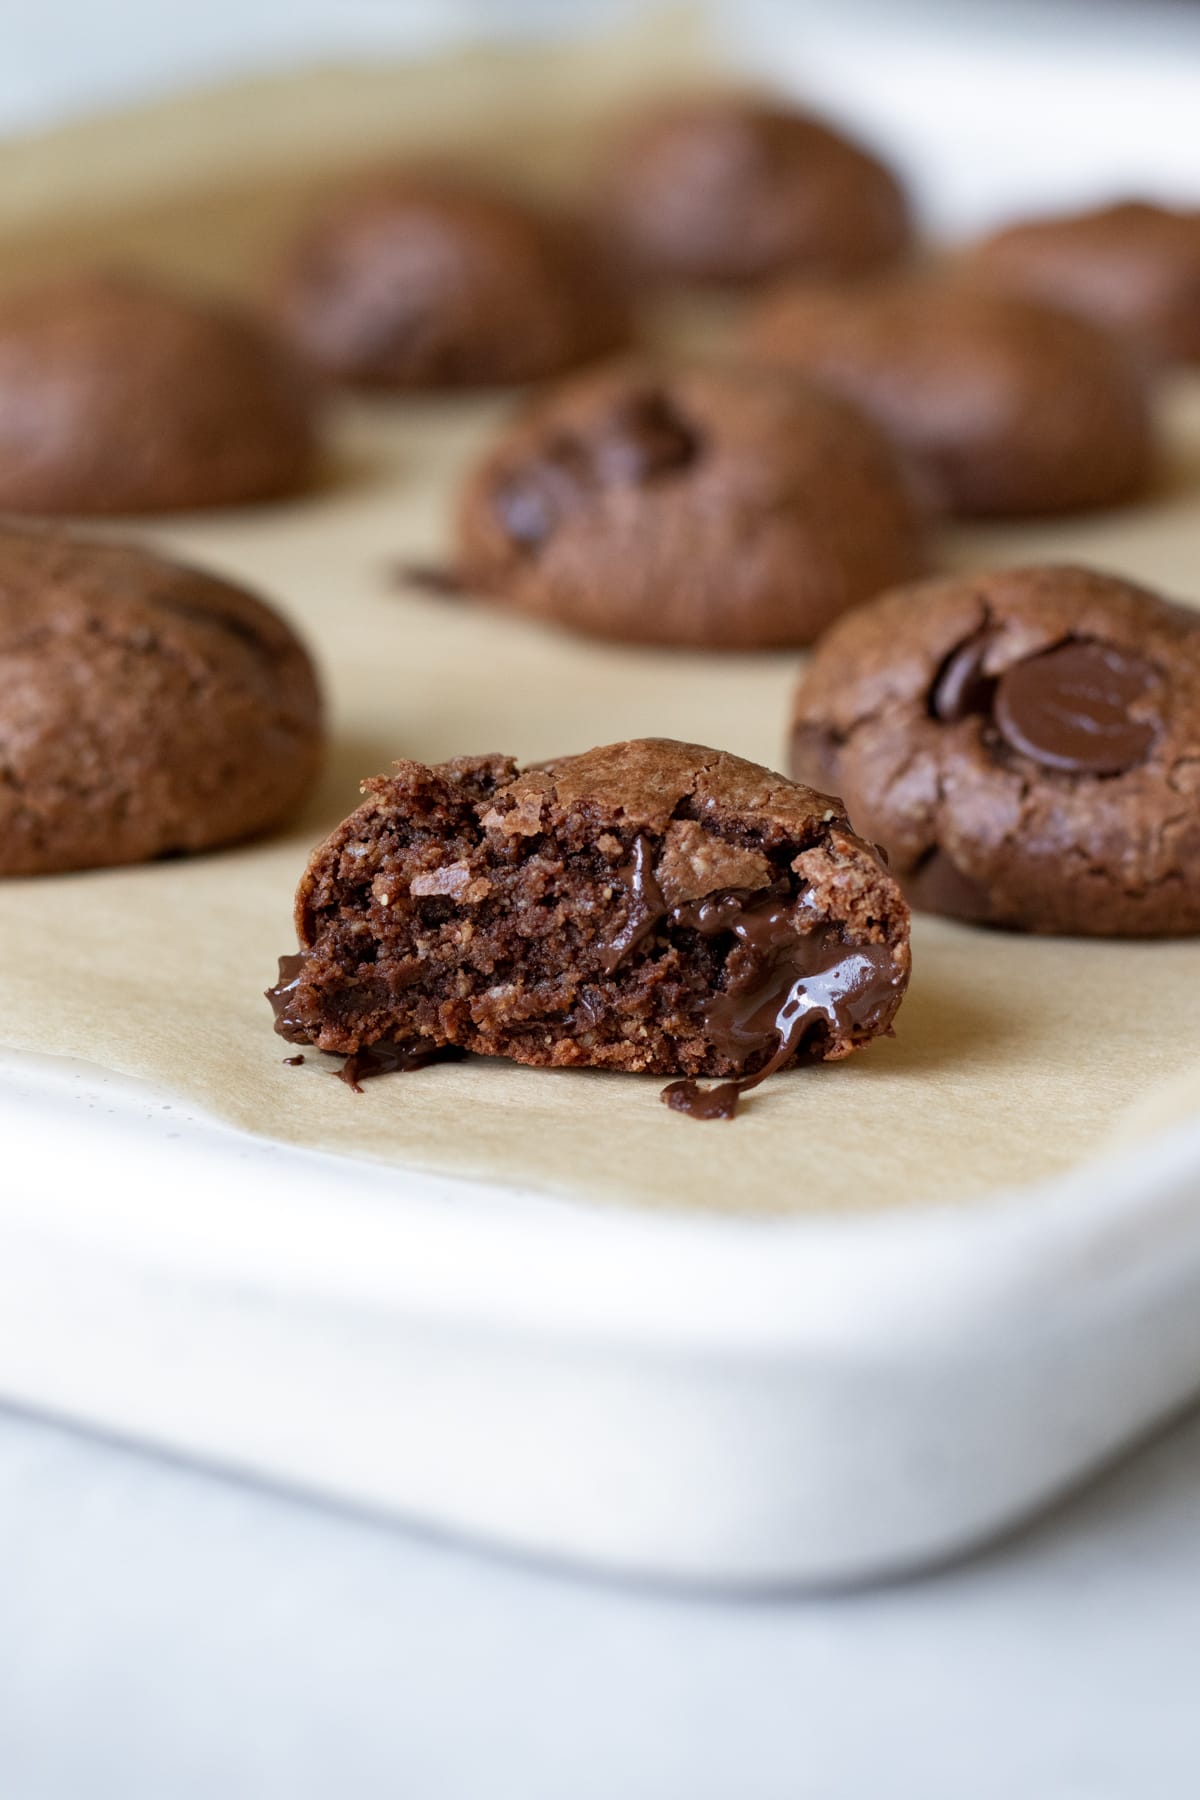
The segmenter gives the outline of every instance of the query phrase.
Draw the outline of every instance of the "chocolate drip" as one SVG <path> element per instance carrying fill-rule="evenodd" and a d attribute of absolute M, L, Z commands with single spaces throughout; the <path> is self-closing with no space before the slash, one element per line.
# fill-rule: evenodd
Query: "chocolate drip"
<path fill-rule="evenodd" d="M 311 1042 L 310 1032 L 291 1012 L 291 1005 L 296 993 L 302 972 L 308 960 L 307 952 L 297 952 L 281 956 L 278 960 L 278 982 L 264 992 L 275 1014 L 275 1032 L 288 1042 L 306 1044 Z"/>
<path fill-rule="evenodd" d="M 1143 657 L 1104 643 L 1071 639 L 1053 649 L 1014 664 L 1002 676 L 996 693 L 994 716 L 997 727 L 1011 747 L 1045 767 L 1074 774 L 1101 776 L 1121 774 L 1143 762 L 1157 739 L 1161 721 L 1152 714 L 1137 716 L 1129 710 L 1161 681 L 1156 669 Z"/>
<path fill-rule="evenodd" d="M 763 897 L 729 894 L 674 911 L 673 919 L 708 936 L 732 931 L 745 953 L 705 1009 L 706 1032 L 719 1052 L 742 1066 L 753 1057 L 774 1047 L 766 1063 L 755 1073 L 703 1092 L 693 1079 L 670 1083 L 661 1096 L 668 1105 L 695 1118 L 733 1118 L 741 1094 L 758 1085 L 795 1056 L 809 1032 L 822 1027 L 844 1037 L 871 1027 L 896 990 L 898 975 L 888 946 L 882 944 L 848 945 L 834 926 L 826 925 L 809 934 L 799 934 L 791 920 L 792 904 L 786 895 L 773 890 Z"/>
<path fill-rule="evenodd" d="M 607 973 L 612 974 L 627 954 L 647 937 L 667 912 L 666 903 L 652 866 L 653 851 L 649 840 L 639 835 L 635 841 L 632 862 L 621 867 L 618 874 L 629 890 L 629 903 L 626 923 L 604 952 L 603 965 Z"/>
<path fill-rule="evenodd" d="M 387 1073 L 415 1071 L 436 1062 L 462 1060 L 468 1052 L 456 1045 L 433 1045 L 416 1040 L 408 1043 L 379 1042 L 364 1046 L 346 1058 L 341 1069 L 336 1071 L 337 1077 L 358 1093 L 362 1092 L 361 1082 Z"/>
<path fill-rule="evenodd" d="M 285 1066 L 293 1067 L 303 1065 L 306 1059 L 302 1053 L 297 1055 L 286 1057 L 282 1060 Z"/>

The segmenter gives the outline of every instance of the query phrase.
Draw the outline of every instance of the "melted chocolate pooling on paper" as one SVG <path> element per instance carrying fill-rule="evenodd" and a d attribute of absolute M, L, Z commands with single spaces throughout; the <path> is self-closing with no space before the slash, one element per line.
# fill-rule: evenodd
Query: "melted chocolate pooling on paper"
<path fill-rule="evenodd" d="M 469 1053 L 457 1045 L 433 1045 L 417 1040 L 405 1043 L 383 1041 L 364 1046 L 347 1057 L 335 1075 L 357 1093 L 362 1093 L 362 1081 L 386 1074 L 413 1072 L 436 1062 L 462 1060 Z"/>
<path fill-rule="evenodd" d="M 709 937 L 732 931 L 748 954 L 743 965 L 705 1007 L 705 1027 L 714 1044 L 726 1057 L 743 1064 L 756 1054 L 774 1048 L 766 1064 L 756 1073 L 703 1091 L 693 1078 L 671 1083 L 661 1093 L 665 1104 L 698 1119 L 733 1118 L 741 1094 L 756 1086 L 792 1058 L 811 1029 L 832 1025 L 841 1031 L 868 1026 L 895 990 L 897 974 L 888 946 L 845 944 L 836 926 L 827 925 L 810 934 L 798 935 L 792 922 L 789 897 L 770 891 L 763 897 L 729 894 L 675 910 L 672 919 Z"/>

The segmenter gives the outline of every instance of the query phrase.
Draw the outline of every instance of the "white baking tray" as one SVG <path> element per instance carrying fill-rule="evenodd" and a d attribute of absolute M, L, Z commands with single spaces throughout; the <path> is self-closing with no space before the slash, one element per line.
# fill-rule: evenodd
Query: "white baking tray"
<path fill-rule="evenodd" d="M 765 1221 L 599 1209 L 292 1150 L 197 1119 L 156 1090 L 86 1066 L 0 1055 L 0 1120 L 7 1170 L 0 1199 L 0 1393 L 9 1400 L 225 1467 L 558 1561 L 674 1582 L 753 1588 L 870 1578 L 948 1558 L 1004 1530 L 1097 1467 L 1200 1389 L 1200 1120 L 1048 1184 L 966 1207 Z M 806 1145 L 814 1163 L 837 1146 Z"/>
<path fill-rule="evenodd" d="M 969 1202 L 774 1219 L 603 1207 L 294 1150 L 191 1116 L 175 1096 L 99 1070 L 0 1051 L 0 1397 L 236 1471 L 575 1565 L 683 1582 L 749 1587 L 862 1579 L 933 1563 L 987 1540 L 1087 1475 L 1200 1390 L 1200 1118 L 1043 1185 Z M 137 182 L 155 204 L 127 240 L 169 250 L 181 273 L 203 272 L 228 233 L 198 232 L 179 196 L 252 165 L 289 170 L 328 152 L 344 159 L 414 116 L 429 130 L 474 124 L 485 89 L 474 63 L 447 83 L 378 70 L 187 103 L 10 152 L 0 207 L 8 231 L 108 247 L 107 211 Z M 674 22 L 641 44 L 587 54 L 598 91 L 657 85 L 696 55 Z M 558 93 L 573 114 L 581 90 L 536 70 L 518 78 L 516 117 Z M 796 1143 L 797 1170 L 811 1187 L 839 1146 L 806 1129 Z M 1174 564 L 1195 527 L 1165 518 L 1166 559 Z M 1154 577 L 1157 551 L 1143 544 L 1143 576 Z M 260 244 L 234 237 L 258 267 Z"/>

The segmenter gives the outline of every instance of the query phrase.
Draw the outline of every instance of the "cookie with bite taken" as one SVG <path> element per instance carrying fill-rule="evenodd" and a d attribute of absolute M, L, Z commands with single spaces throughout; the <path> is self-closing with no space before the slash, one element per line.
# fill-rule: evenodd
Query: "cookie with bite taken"
<path fill-rule="evenodd" d="M 366 800 L 314 853 L 296 892 L 297 954 L 284 956 L 271 998 L 281 1036 L 352 1058 L 352 1075 L 417 1064 L 440 1052 L 478 1051 L 534 1066 L 600 1068 L 681 1077 L 664 1098 L 699 1117 L 731 1117 L 741 1090 L 798 1061 L 838 1060 L 890 1030 L 909 975 L 908 908 L 877 852 L 854 833 L 839 803 L 737 757 L 673 741 L 648 739 L 617 744 L 525 769 L 502 756 L 463 758 L 431 768 L 407 761 L 365 784 Z M 696 1077 L 722 1077 L 722 1087 L 702 1093 Z"/>

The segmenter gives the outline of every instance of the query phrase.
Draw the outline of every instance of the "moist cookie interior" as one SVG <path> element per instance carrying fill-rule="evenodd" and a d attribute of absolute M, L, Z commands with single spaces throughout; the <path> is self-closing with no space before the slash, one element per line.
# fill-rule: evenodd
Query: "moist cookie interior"
<path fill-rule="evenodd" d="M 383 779 L 370 784 L 380 802 L 350 819 L 317 862 L 299 909 L 303 952 L 281 960 L 280 986 L 271 992 L 281 1036 L 347 1054 L 381 1041 L 449 1043 L 536 1064 L 578 1064 L 686 1075 L 752 1075 L 777 1056 L 781 1034 L 769 1028 L 734 1044 L 710 1027 L 712 998 L 732 988 L 762 999 L 763 1016 L 772 1020 L 798 970 L 788 955 L 826 971 L 859 955 L 868 977 L 849 1014 L 814 1012 L 795 1044 L 804 1058 L 838 1054 L 888 1026 L 908 971 L 892 961 L 897 897 L 890 878 L 834 811 L 791 836 L 730 819 L 700 827 L 696 799 L 681 799 L 665 832 L 602 815 L 587 799 L 539 823 L 538 794 L 505 792 L 516 768 L 497 757 L 407 775 L 403 784 Z M 670 865 L 666 835 L 682 825 L 729 881 L 698 901 L 667 906 L 654 872 Z M 782 962 L 741 926 L 770 916 L 787 936 Z M 853 900 L 847 903 L 846 854 L 854 859 Z M 816 858 L 810 875 L 792 867 L 808 851 Z"/>

